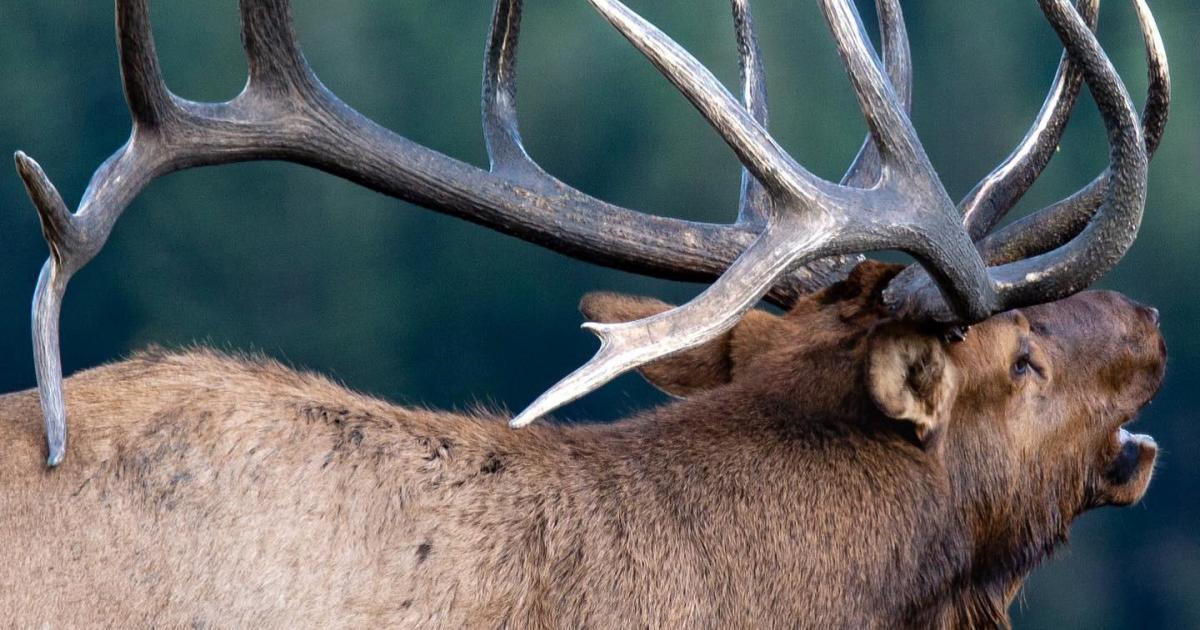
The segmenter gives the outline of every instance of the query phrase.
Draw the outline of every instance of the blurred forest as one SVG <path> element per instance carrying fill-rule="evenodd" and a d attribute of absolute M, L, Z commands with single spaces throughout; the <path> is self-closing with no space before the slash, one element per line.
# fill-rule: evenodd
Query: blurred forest
<path fill-rule="evenodd" d="M 185 171 L 154 182 L 131 206 L 103 253 L 73 280 L 63 312 L 63 353 L 67 373 L 116 359 L 150 343 L 255 350 L 338 377 L 351 387 L 406 403 L 462 408 L 481 402 L 517 409 L 593 353 L 596 341 L 578 328 L 577 300 L 587 290 L 618 290 L 686 301 L 700 286 L 642 278 L 583 264 L 525 243 L 376 194 L 322 173 L 290 164 L 256 163 Z M 1200 279 L 1185 260 L 1197 254 L 1200 156 L 1197 30 L 1200 5 L 1189 0 L 1155 0 L 1154 7 L 1170 54 L 1176 94 L 1167 136 L 1152 166 L 1147 213 L 1138 244 L 1102 284 L 1160 308 L 1171 357 L 1168 384 L 1137 425 L 1162 445 L 1161 466 L 1144 503 L 1129 510 L 1106 509 L 1084 516 L 1073 530 L 1073 543 L 1034 575 L 1014 611 L 1019 628 L 1200 628 L 1200 426 L 1192 419 L 1200 402 Z M 528 1 L 521 50 L 521 121 L 529 151 L 550 173 L 602 199 L 650 212 L 704 221 L 733 220 L 740 172 L 734 156 L 665 80 L 582 1 Z M 308 59 L 326 85 L 359 111 L 415 141 L 476 165 L 486 165 L 478 109 L 482 54 L 492 4 L 486 0 L 295 0 L 297 28 Z M 1042 102 L 1061 49 L 1034 2 L 923 0 L 904 3 L 915 56 L 914 122 L 952 197 L 964 194 L 1018 143 Z M 0 11 L 0 148 L 25 150 L 41 162 L 73 208 L 94 168 L 126 140 L 129 123 L 116 63 L 111 2 L 3 1 Z M 760 0 L 755 7 L 767 64 L 774 134 L 797 159 L 822 176 L 836 181 L 860 144 L 865 128 L 815 2 Z M 226 100 L 245 82 L 235 0 L 152 2 L 157 40 L 168 84 L 181 96 L 198 100 Z M 13 170 L 0 180 L 0 392 L 34 386 L 27 305 L 46 252 L 34 212 Z M 725 0 L 630 1 L 734 87 L 738 74 L 729 9 Z M 1021 207 L 1028 212 L 1088 183 L 1107 163 L 1104 132 L 1090 100 L 1085 95 L 1057 157 Z M 1108 2 L 1101 14 L 1101 39 L 1140 104 L 1146 84 L 1141 36 L 1129 2 Z M 613 418 L 664 400 L 634 376 L 627 376 L 559 414 L 567 418 Z"/>

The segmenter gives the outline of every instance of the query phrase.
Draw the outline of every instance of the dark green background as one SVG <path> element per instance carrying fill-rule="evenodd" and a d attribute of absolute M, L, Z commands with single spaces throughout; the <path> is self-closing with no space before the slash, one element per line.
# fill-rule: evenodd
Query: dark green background
<path fill-rule="evenodd" d="M 258 350 L 333 375 L 354 388 L 406 402 L 462 408 L 480 401 L 517 408 L 592 354 L 594 339 L 577 329 L 576 301 L 587 290 L 608 289 L 687 300 L 699 287 L 645 279 L 585 265 L 503 236 L 375 194 L 318 172 L 289 164 L 261 163 L 190 170 L 155 181 L 131 207 L 102 254 L 74 279 L 62 319 L 66 372 L 112 360 L 150 343 Z M 1129 510 L 1106 509 L 1083 517 L 1074 529 L 1072 545 L 1035 574 L 1015 610 L 1018 626 L 1026 628 L 1200 627 L 1200 510 L 1194 485 L 1200 477 L 1200 430 L 1192 420 L 1200 396 L 1193 384 L 1200 365 L 1196 203 L 1200 172 L 1196 36 L 1200 7 L 1189 0 L 1157 0 L 1154 4 L 1170 52 L 1176 91 L 1167 137 L 1152 167 L 1147 214 L 1140 239 L 1120 267 L 1101 284 L 1160 307 L 1171 356 L 1167 386 L 1137 426 L 1160 439 L 1160 468 L 1145 502 Z M 728 222 L 735 215 L 738 167 L 730 152 L 665 81 L 581 0 L 529 1 L 522 44 L 521 120 L 529 150 L 550 172 L 594 195 L 645 211 L 699 220 Z M 306 54 L 323 81 L 350 104 L 401 134 L 470 163 L 485 164 L 478 110 L 481 58 L 491 9 L 489 0 L 297 0 L 297 26 Z M 952 196 L 962 195 L 1017 143 L 1040 105 L 1060 49 L 1033 1 L 923 0 L 905 2 L 916 66 L 914 121 Z M 3 0 L 0 11 L 0 149 L 24 149 L 40 161 L 73 206 L 94 168 L 127 137 L 128 118 L 120 89 L 109 2 Z M 865 128 L 814 2 L 762 0 L 756 6 L 768 67 L 775 136 L 798 160 L 826 178 L 837 179 L 856 149 Z M 235 0 L 154 2 L 155 27 L 168 84 L 191 99 L 225 100 L 244 82 Z M 33 386 L 27 306 L 45 252 L 35 216 L 14 172 L 0 178 L 0 391 Z M 731 86 L 737 81 L 728 4 L 722 0 L 643 0 L 630 4 L 684 44 Z M 1039 208 L 1088 182 L 1106 163 L 1105 137 L 1089 98 L 1084 97 L 1060 153 L 1021 208 Z M 1146 76 L 1137 24 L 1127 2 L 1108 2 L 1102 12 L 1100 36 L 1140 104 Z M 615 417 L 663 400 L 635 377 L 626 376 L 563 413 L 572 417 Z"/>

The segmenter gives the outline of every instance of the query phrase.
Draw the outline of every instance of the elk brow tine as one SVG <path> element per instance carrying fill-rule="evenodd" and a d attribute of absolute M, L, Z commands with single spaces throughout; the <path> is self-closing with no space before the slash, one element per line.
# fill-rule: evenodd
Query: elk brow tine
<path fill-rule="evenodd" d="M 1056 152 L 1072 113 L 1082 84 L 1082 75 L 1065 50 L 1062 55 L 1050 90 L 1031 127 L 1022 140 L 1006 159 L 976 185 L 958 204 L 965 225 L 973 241 L 981 239 L 1009 212 L 1039 177 Z M 1077 0 L 1076 6 L 1090 28 L 1095 31 L 1100 0 Z"/>
<path fill-rule="evenodd" d="M 992 265 L 1006 263 L 1044 253 L 1060 246 L 1075 236 L 1084 228 L 1104 199 L 1110 172 L 1107 167 L 1101 174 L 1080 191 L 1033 214 L 1016 221 L 980 241 L 979 246 L 982 255 Z M 1169 114 L 1171 95 L 1170 73 L 1164 45 L 1157 25 L 1144 0 L 1133 0 L 1146 49 L 1148 83 L 1147 96 L 1142 115 L 1142 126 L 1148 160 L 1152 159 L 1160 143 Z"/>
<path fill-rule="evenodd" d="M 665 34 L 617 0 L 587 0 L 592 6 L 660 71 L 702 115 L 710 125 L 735 152 L 744 166 L 764 185 L 773 197 L 786 196 L 801 200 L 806 206 L 820 206 L 834 186 L 810 173 L 791 158 L 707 69 Z"/>
<path fill-rule="evenodd" d="M 761 51 L 758 42 L 755 24 L 748 0 L 731 0 L 731 7 L 735 25 L 736 42 L 739 54 L 739 68 L 743 104 L 757 123 L 765 130 L 769 125 L 769 113 L 765 71 Z M 743 165 L 741 177 L 737 223 L 748 225 L 765 225 L 773 208 L 770 198 L 764 186 Z"/>
<path fill-rule="evenodd" d="M 793 266 L 821 256 L 838 253 L 839 221 L 828 213 L 815 212 L 799 215 L 790 213 L 773 218 L 761 235 L 731 267 L 707 289 L 688 303 L 645 319 L 615 324 L 585 323 L 582 327 L 595 333 L 601 339 L 601 346 L 593 358 L 550 388 L 510 421 L 510 427 L 519 428 L 599 388 L 621 374 L 645 364 L 700 345 L 731 329 L 748 309 L 753 307 L 777 278 Z"/>
<path fill-rule="evenodd" d="M 884 66 L 897 98 L 906 114 L 911 111 L 912 93 L 912 69 L 910 45 L 902 12 L 898 0 L 876 0 L 876 4 L 881 36 Z M 881 176 L 880 155 L 869 133 L 841 181 L 847 187 L 868 188 L 877 184 Z M 859 261 L 863 256 L 855 256 Z"/>

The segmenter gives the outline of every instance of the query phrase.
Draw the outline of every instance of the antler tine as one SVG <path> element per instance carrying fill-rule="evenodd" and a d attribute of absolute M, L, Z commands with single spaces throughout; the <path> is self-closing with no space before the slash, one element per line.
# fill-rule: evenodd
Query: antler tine
<path fill-rule="evenodd" d="M 1077 235 L 1088 223 L 1097 209 L 1103 203 L 1111 171 L 1107 168 L 1099 176 L 1078 192 L 1033 214 L 1016 221 L 997 232 L 990 234 L 978 243 L 981 253 L 988 264 L 997 265 L 1044 253 L 1058 247 Z M 1162 137 L 1169 114 L 1171 87 L 1169 67 L 1162 38 L 1156 23 L 1144 0 L 1133 0 L 1144 40 L 1149 81 L 1146 100 L 1142 115 L 1142 125 L 1148 159 L 1153 158 Z"/>
<path fill-rule="evenodd" d="M 1067 243 L 1047 253 L 987 269 L 989 278 L 998 296 L 997 311 L 1060 299 L 1081 290 L 1113 266 L 1123 255 L 1135 238 L 1144 208 L 1147 159 L 1146 149 L 1137 115 L 1124 85 L 1085 21 L 1067 0 L 1039 0 L 1042 9 L 1068 51 L 1077 62 L 1100 110 L 1110 139 L 1111 151 L 1107 195 L 1087 226 Z M 906 273 L 897 278 L 885 292 L 885 298 L 902 317 L 947 321 L 953 319 L 927 281 L 914 279 L 920 275 Z"/>
<path fill-rule="evenodd" d="M 1156 152 L 1162 138 L 1168 120 L 1171 92 L 1171 84 L 1169 66 L 1161 33 L 1146 0 L 1133 0 L 1134 5 L 1146 49 L 1147 68 L 1149 83 L 1147 101 L 1144 107 L 1142 118 L 1147 153 L 1150 157 Z"/>
<path fill-rule="evenodd" d="M 912 90 L 912 66 L 909 42 L 902 12 L 898 0 L 876 0 L 885 68 L 897 98 L 906 114 L 911 110 Z M 881 175 L 880 155 L 869 133 L 854 160 L 842 179 L 842 184 L 850 187 L 867 188 L 877 183 Z"/>
<path fill-rule="evenodd" d="M 902 11 L 898 0 L 876 0 L 876 8 L 879 22 L 885 69 L 898 101 L 905 112 L 910 110 L 913 96 L 912 89 L 913 72 L 910 45 Z"/>
<path fill-rule="evenodd" d="M 617 0 L 588 0 L 590 4 L 653 64 L 692 104 L 735 152 L 743 164 L 767 189 L 771 195 L 786 195 L 814 205 L 826 196 L 829 186 L 794 161 L 750 114 L 703 65 L 655 27 Z"/>
<path fill-rule="evenodd" d="M 509 173 L 516 175 L 532 171 L 540 174 L 541 170 L 529 156 L 523 146 L 519 129 L 516 107 L 517 52 L 523 0 L 496 0 L 488 45 L 486 49 L 483 88 L 483 123 L 488 154 L 493 173 Z"/>
<path fill-rule="evenodd" d="M 912 68 L 910 47 L 903 15 L 898 0 L 875 0 L 880 28 L 884 67 L 897 98 L 906 114 L 911 111 L 912 89 Z M 841 181 L 841 185 L 858 188 L 869 188 L 878 183 L 882 175 L 882 168 L 879 152 L 869 132 Z M 845 277 L 854 267 L 866 258 L 860 254 L 848 254 L 818 260 L 808 264 L 806 270 L 824 275 L 827 284 Z"/>
<path fill-rule="evenodd" d="M 764 129 L 768 129 L 769 115 L 765 72 L 761 51 L 759 47 L 755 25 L 748 0 L 731 0 L 739 59 L 739 65 L 743 104 L 754 120 Z M 747 168 L 742 167 L 738 220 L 739 224 L 762 225 L 766 223 L 772 210 L 771 202 L 766 190 Z"/>
<path fill-rule="evenodd" d="M 519 428 L 556 409 L 593 391 L 624 372 L 654 360 L 672 355 L 708 341 L 732 328 L 791 264 L 836 253 L 834 221 L 829 215 L 815 213 L 802 217 L 790 214 L 776 217 L 733 266 L 706 290 L 687 304 L 645 319 L 617 324 L 585 323 L 582 327 L 598 335 L 602 345 L 593 358 L 549 389 L 509 422 L 511 427 Z"/>
<path fill-rule="evenodd" d="M 310 89 L 318 82 L 299 47 L 294 31 L 290 0 L 239 0 L 239 7 L 242 25 L 241 35 L 248 66 L 248 80 L 246 93 L 255 94 L 261 91 L 285 92 L 297 86 Z M 303 95 L 306 89 L 295 89 Z"/>
<path fill-rule="evenodd" d="M 884 77 L 880 62 L 868 40 L 859 14 L 852 0 L 821 0 L 820 5 L 852 84 L 871 137 L 886 166 L 903 169 L 926 180 L 937 180 L 929 163 L 908 118 L 890 81 Z"/>
<path fill-rule="evenodd" d="M 1082 74 L 1068 53 L 1064 50 L 1049 92 L 1033 124 L 1021 142 L 1006 159 L 972 189 L 959 204 L 964 223 L 973 241 L 982 238 L 1011 210 L 1041 174 L 1055 153 L 1073 111 L 1082 83 Z M 1095 30 L 1098 14 L 1099 0 L 1077 0 L 1076 7 L 1090 29 Z"/>
<path fill-rule="evenodd" d="M 60 462 L 65 451 L 67 437 L 58 348 L 58 318 L 64 286 L 62 279 L 65 258 L 78 248 L 69 210 L 59 193 L 37 162 L 18 150 L 14 156 L 18 172 L 38 213 L 44 237 L 51 251 L 51 257 L 43 267 L 38 281 L 32 313 L 35 368 L 40 388 L 39 394 L 48 446 L 48 464 L 54 466 Z"/>
<path fill-rule="evenodd" d="M 116 0 L 116 28 L 121 71 L 125 95 L 135 125 L 154 127 L 172 114 L 173 98 L 162 77 L 152 32 L 147 0 Z"/>

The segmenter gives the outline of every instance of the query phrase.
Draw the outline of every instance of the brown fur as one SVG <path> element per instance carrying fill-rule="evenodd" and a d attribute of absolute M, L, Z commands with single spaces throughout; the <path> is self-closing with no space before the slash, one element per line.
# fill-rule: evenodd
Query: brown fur
<path fill-rule="evenodd" d="M 1154 452 L 1141 452 L 1134 467 L 1121 463 L 1116 428 L 1150 397 L 1161 380 L 1164 352 L 1160 336 L 1135 305 L 1112 293 L 1087 293 L 1051 305 L 1000 315 L 972 329 L 966 342 L 946 346 L 933 332 L 899 331 L 885 322 L 877 294 L 894 269 L 865 264 L 850 280 L 806 299 L 785 317 L 756 313 L 745 327 L 688 357 L 647 368 L 647 374 L 692 397 L 611 425 L 507 428 L 501 420 L 397 407 L 261 358 L 232 358 L 208 350 L 152 351 L 68 378 L 66 390 L 74 434 L 62 468 L 45 469 L 36 392 L 0 396 L 0 611 L 15 626 L 319 627 L 346 626 L 561 628 L 894 627 L 982 627 L 1007 624 L 1007 607 L 1025 575 L 1064 538 L 1072 518 L 1092 506 L 1137 500 L 1147 485 Z M 868 367 L 884 330 L 922 351 L 904 354 L 905 379 L 884 379 L 916 402 L 909 415 L 882 412 Z M 1026 345 L 1044 374 L 1015 378 L 1009 366 Z M 601 318 L 639 314 L 635 301 L 608 308 L 601 296 L 585 307 Z"/>

